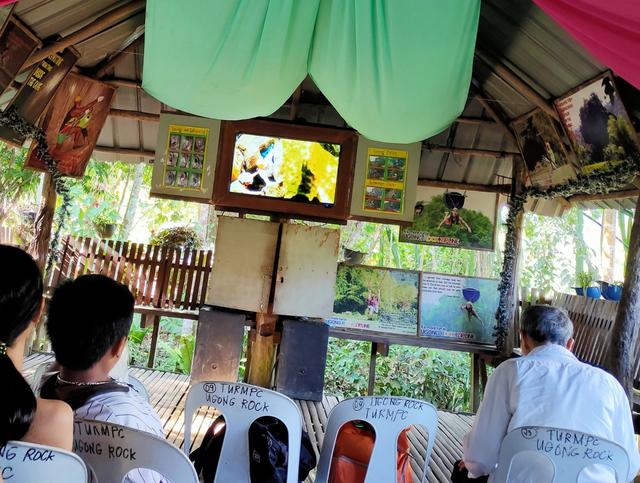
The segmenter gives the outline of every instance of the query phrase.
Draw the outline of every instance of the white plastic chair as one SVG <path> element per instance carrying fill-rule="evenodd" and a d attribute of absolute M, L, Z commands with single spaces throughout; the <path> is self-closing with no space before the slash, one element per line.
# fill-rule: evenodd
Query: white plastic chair
<path fill-rule="evenodd" d="M 594 464 L 609 466 L 616 472 L 616 482 L 626 482 L 629 468 L 629 459 L 625 449 L 613 442 L 586 433 L 558 428 L 544 427 L 522 427 L 510 431 L 503 440 L 501 447 L 498 466 L 493 479 L 494 483 L 505 483 L 509 481 L 509 474 L 511 470 L 514 457 L 520 453 L 525 452 L 546 458 L 552 467 L 553 483 L 568 483 L 577 482 L 579 475 L 584 468 Z"/>
<path fill-rule="evenodd" d="M 199 483 L 194 467 L 189 460 L 179 449 L 163 439 L 149 433 L 119 425 L 105 422 L 77 419 L 74 424 L 74 452 L 80 456 L 94 473 L 99 483 L 120 483 L 130 470 L 141 469 L 147 469 L 155 471 L 174 483 Z"/>
<path fill-rule="evenodd" d="M 0 473 L 3 477 L 5 482 L 20 483 L 46 482 L 51 483 L 86 483 L 88 476 L 88 470 L 84 462 L 77 456 L 70 452 L 46 446 L 23 442 L 9 441 L 5 447 L 0 450 Z"/>
<path fill-rule="evenodd" d="M 241 383 L 211 381 L 194 383 L 188 391 L 185 406 L 184 453 L 189 454 L 191 443 L 191 427 L 194 414 L 202 406 L 214 407 L 221 412 L 225 420 L 225 434 L 214 483 L 250 483 L 248 433 L 251 425 L 255 420 L 263 416 L 271 416 L 277 418 L 286 426 L 288 435 L 287 483 L 294 483 L 298 481 L 298 473 L 302 426 L 302 416 L 300 410 L 293 400 L 280 393 L 259 387 Z"/>
<path fill-rule="evenodd" d="M 412 425 L 422 425 L 428 430 L 428 441 L 424 467 L 427 467 L 436 437 L 438 416 L 435 406 L 424 401 L 410 398 L 386 396 L 368 396 L 344 400 L 335 406 L 330 413 L 322 446 L 316 479 L 316 483 L 324 483 L 328 481 L 332 457 L 340 428 L 350 421 L 359 420 L 369 423 L 375 429 L 375 443 L 366 474 L 365 483 L 393 482 L 397 481 L 397 440 L 402 431 Z M 422 480 L 426 481 L 426 470 Z"/>

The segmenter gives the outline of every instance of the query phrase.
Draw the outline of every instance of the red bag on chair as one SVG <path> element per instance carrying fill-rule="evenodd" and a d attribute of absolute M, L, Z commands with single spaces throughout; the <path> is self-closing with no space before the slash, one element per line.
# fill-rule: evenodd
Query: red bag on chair
<path fill-rule="evenodd" d="M 370 425 L 358 422 L 349 422 L 342 427 L 338 434 L 333 454 L 329 476 L 329 483 L 364 483 L 367 470 L 375 442 L 375 434 Z M 412 479 L 410 466 L 409 441 L 407 436 L 408 428 L 400 433 L 397 445 L 398 450 L 397 461 L 397 483 L 411 483 Z"/>

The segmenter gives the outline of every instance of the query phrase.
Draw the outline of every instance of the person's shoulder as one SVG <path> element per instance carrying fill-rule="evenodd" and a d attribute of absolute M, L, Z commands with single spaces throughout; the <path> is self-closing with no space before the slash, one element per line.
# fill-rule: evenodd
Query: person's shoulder
<path fill-rule="evenodd" d="M 57 400 L 52 400 L 37 398 L 37 405 L 35 415 L 29 430 L 23 439 L 29 442 L 62 448 L 67 450 L 71 449 L 73 434 L 73 421 L 74 415 L 70 406 L 64 402 Z"/>
<path fill-rule="evenodd" d="M 103 421 L 117 424 L 163 436 L 162 426 L 159 418 L 150 404 L 135 391 L 123 392 L 106 393 L 92 400 L 85 406 L 85 411 L 90 415 L 82 417 L 88 419 L 97 419 Z M 89 416 L 93 413 L 93 417 Z"/>

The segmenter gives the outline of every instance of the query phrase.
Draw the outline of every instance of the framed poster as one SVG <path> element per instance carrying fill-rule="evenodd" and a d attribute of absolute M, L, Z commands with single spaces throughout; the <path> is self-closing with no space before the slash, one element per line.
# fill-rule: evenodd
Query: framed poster
<path fill-rule="evenodd" d="M 99 134 L 109 113 L 109 108 L 114 92 L 114 88 L 102 82 L 83 76 L 71 72 L 64 80 L 56 92 L 44 118 L 43 126 L 46 136 L 51 156 L 58 161 L 58 169 L 65 175 L 75 177 L 81 177 L 96 145 Z M 25 166 L 39 170 L 47 170 L 44 161 L 39 158 L 34 144 L 30 150 Z"/>
<path fill-rule="evenodd" d="M 420 287 L 420 324 L 419 335 L 425 337 L 442 338 L 489 344 L 493 345 L 494 341 L 493 331 L 495 324 L 495 316 L 499 302 L 498 284 L 500 280 L 483 278 L 457 276 L 433 273 L 422 273 Z"/>
<path fill-rule="evenodd" d="M 421 151 L 421 143 L 407 144 L 393 144 L 374 142 L 359 135 L 351 208 L 351 218 L 376 221 L 385 220 L 392 222 L 412 222 L 416 192 Z"/>
<path fill-rule="evenodd" d="M 555 104 L 567 132 L 571 140 L 579 162 L 585 174 L 608 168 L 610 162 L 639 153 L 640 145 L 636 133 L 621 99 L 612 76 L 607 72 L 586 84 L 575 89 L 557 100 Z"/>
<path fill-rule="evenodd" d="M 340 264 L 338 268 L 336 286 L 336 293 L 333 314 L 326 322 L 333 327 L 359 329 L 396 334 L 417 335 L 419 272 L 355 265 Z"/>
<path fill-rule="evenodd" d="M 169 114 L 163 113 L 161 116 L 152 181 L 151 195 L 155 196 L 196 201 L 206 203 L 210 202 L 213 190 L 213 182 L 217 156 L 220 131 L 220 121 L 192 116 Z"/>
<path fill-rule="evenodd" d="M 570 146 L 565 146 L 555 120 L 541 110 L 536 110 L 524 118 L 512 123 L 512 127 L 524 159 L 527 170 L 527 182 L 532 185 L 545 188 L 555 185 L 563 184 L 577 176 L 572 162 L 575 158 Z"/>
<path fill-rule="evenodd" d="M 363 198 L 363 211 L 368 212 L 398 214 L 402 213 L 405 200 L 404 196 L 408 164 L 408 151 L 373 148 L 369 148 L 367 154 L 367 166 L 365 182 L 365 190 Z"/>
<path fill-rule="evenodd" d="M 72 48 L 67 48 L 63 52 L 52 54 L 40 62 L 32 71 L 28 72 L 19 91 L 14 88 L 8 89 L 3 97 L 8 96 L 9 105 L 16 109 L 21 117 L 31 124 L 35 124 L 46 109 L 58 88 L 79 58 L 78 52 Z M 21 146 L 26 141 L 24 137 L 7 126 L 0 126 L 0 137 L 10 143 Z"/>
<path fill-rule="evenodd" d="M 424 187 L 420 186 L 417 192 L 418 201 L 415 206 L 415 216 L 413 224 L 407 227 L 401 227 L 399 240 L 403 242 L 490 251 L 494 249 L 498 203 L 498 195 L 493 193 L 478 192 L 474 191 L 454 192 L 440 188 Z"/>
<path fill-rule="evenodd" d="M 33 53 L 41 44 L 40 40 L 31 33 L 30 30 L 14 17 L 10 16 L 6 21 L 0 33 L 0 93 L 4 92 L 10 85 L 25 63 Z"/>

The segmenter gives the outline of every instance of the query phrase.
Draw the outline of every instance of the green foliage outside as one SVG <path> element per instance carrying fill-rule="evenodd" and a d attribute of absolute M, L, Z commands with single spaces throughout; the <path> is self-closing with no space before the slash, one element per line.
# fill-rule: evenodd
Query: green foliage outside
<path fill-rule="evenodd" d="M 466 353 L 402 346 L 392 346 L 387 357 L 378 356 L 376 367 L 376 381 L 373 394 L 379 394 L 414 397 L 431 402 L 439 408 L 457 411 L 469 411 L 470 365 L 470 356 Z M 325 393 L 344 397 L 367 395 L 370 350 L 370 344 L 366 342 L 337 339 L 330 339 L 325 376 Z"/>

